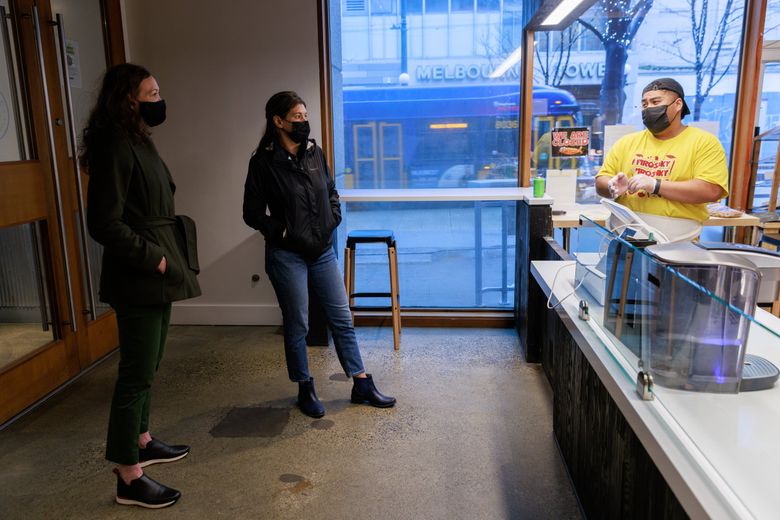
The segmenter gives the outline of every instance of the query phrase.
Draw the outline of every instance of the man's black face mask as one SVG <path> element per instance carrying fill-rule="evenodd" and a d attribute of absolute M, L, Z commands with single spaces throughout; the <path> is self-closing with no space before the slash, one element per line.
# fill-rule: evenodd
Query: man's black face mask
<path fill-rule="evenodd" d="M 648 107 L 642 111 L 642 119 L 643 123 L 651 133 L 658 134 L 670 126 L 671 122 L 668 118 L 667 114 L 667 110 L 670 105 L 660 105 L 653 107 Z"/>

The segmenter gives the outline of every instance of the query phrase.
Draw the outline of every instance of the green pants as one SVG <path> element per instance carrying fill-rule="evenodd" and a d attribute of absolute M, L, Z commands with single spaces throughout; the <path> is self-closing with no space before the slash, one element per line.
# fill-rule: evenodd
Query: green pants
<path fill-rule="evenodd" d="M 121 465 L 132 465 L 138 463 L 138 435 L 149 430 L 149 409 L 151 397 L 151 385 L 163 355 L 167 332 L 170 320 L 171 303 L 159 305 L 132 305 L 116 304 L 112 305 L 116 313 L 118 328 L 120 357 L 117 380 L 112 400 L 107 439 L 106 459 Z"/>

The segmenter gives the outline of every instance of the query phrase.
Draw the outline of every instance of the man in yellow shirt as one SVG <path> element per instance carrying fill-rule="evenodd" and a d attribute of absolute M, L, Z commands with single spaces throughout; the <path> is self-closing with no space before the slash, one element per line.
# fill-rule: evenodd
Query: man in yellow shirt
<path fill-rule="evenodd" d="M 684 218 L 702 222 L 708 218 L 706 204 L 717 201 L 728 194 L 728 173 L 724 149 L 717 137 L 701 129 L 684 125 L 681 118 L 690 113 L 680 84 L 672 78 L 662 78 L 653 81 L 644 88 L 642 98 L 642 117 L 646 130 L 626 135 L 615 143 L 607 155 L 596 179 L 596 188 L 599 195 L 613 199 L 637 212 L 669 217 Z"/>

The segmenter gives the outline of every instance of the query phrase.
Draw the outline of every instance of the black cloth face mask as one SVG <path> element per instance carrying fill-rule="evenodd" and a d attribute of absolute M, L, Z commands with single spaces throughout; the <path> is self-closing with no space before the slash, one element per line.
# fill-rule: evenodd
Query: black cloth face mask
<path fill-rule="evenodd" d="M 290 138 L 294 143 L 299 144 L 306 142 L 310 133 L 310 126 L 308 121 L 289 121 L 292 126 L 292 130 L 289 132 L 287 132 Z"/>
<path fill-rule="evenodd" d="M 670 105 L 661 105 L 647 108 L 642 111 L 642 119 L 643 123 L 651 133 L 656 134 L 660 133 L 670 126 L 671 123 L 667 115 L 667 110 Z"/>
<path fill-rule="evenodd" d="M 161 100 L 154 102 L 139 102 L 139 111 L 140 115 L 146 124 L 150 127 L 158 126 L 164 122 L 166 118 L 166 105 L 165 100 Z"/>

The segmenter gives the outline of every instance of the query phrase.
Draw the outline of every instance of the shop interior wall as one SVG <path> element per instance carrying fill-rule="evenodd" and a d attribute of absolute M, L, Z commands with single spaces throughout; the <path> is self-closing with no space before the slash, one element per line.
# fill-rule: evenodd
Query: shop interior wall
<path fill-rule="evenodd" d="M 317 15 L 317 3 L 310 0 L 287 0 L 283 2 L 259 2 L 255 0 L 233 0 L 223 3 L 200 0 L 133 0 L 124 2 L 127 60 L 147 66 L 158 81 L 169 111 L 166 123 L 154 129 L 153 138 L 177 185 L 176 212 L 190 215 L 197 221 L 203 297 L 175 305 L 173 319 L 175 323 L 202 324 L 281 324 L 277 301 L 264 270 L 264 244 L 260 234 L 248 228 L 242 220 L 242 197 L 248 162 L 264 128 L 264 103 L 275 91 L 295 90 L 305 99 L 312 118 L 312 136 L 320 142 L 320 99 Z M 252 284 L 252 274 L 260 274 L 260 282 Z"/>

